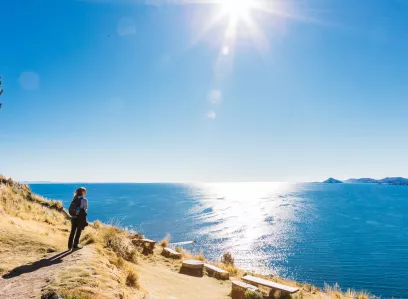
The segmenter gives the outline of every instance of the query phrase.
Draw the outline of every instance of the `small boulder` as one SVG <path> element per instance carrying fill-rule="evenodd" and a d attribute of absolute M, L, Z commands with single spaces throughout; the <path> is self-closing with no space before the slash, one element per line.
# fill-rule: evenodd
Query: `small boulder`
<path fill-rule="evenodd" d="M 47 293 L 42 295 L 41 298 L 42 299 L 63 299 L 60 295 L 55 292 L 49 292 Z"/>

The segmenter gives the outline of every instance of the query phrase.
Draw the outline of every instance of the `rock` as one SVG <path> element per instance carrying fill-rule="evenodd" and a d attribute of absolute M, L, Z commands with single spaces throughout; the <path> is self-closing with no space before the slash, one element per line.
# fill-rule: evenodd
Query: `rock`
<path fill-rule="evenodd" d="M 50 293 L 43 294 L 41 297 L 41 299 L 63 299 L 62 296 L 61 296 L 55 292 L 48 292 Z"/>

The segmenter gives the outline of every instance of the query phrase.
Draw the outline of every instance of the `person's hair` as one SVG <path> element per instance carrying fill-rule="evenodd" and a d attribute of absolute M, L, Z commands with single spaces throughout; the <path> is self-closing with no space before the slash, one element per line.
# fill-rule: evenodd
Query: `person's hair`
<path fill-rule="evenodd" d="M 79 196 L 83 196 L 86 191 L 86 188 L 82 187 L 81 187 L 77 189 L 74 194 L 74 198 L 75 198 Z"/>

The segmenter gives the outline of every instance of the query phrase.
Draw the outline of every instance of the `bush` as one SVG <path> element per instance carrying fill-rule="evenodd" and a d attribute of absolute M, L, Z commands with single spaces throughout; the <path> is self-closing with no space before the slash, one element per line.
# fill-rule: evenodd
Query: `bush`
<path fill-rule="evenodd" d="M 129 254 L 127 257 L 127 260 L 135 264 L 139 263 L 138 262 L 138 259 L 139 255 L 137 250 L 135 249 L 133 249 Z"/>
<path fill-rule="evenodd" d="M 95 229 L 99 229 L 103 227 L 102 221 L 101 223 L 99 220 L 96 220 L 93 225 L 93 226 Z"/>
<path fill-rule="evenodd" d="M 301 290 L 295 294 L 290 297 L 293 299 L 303 299 L 304 297 L 303 291 Z"/>
<path fill-rule="evenodd" d="M 221 259 L 221 262 L 226 265 L 234 266 L 234 259 L 231 253 L 225 253 Z"/>
<path fill-rule="evenodd" d="M 91 299 L 95 298 L 93 294 L 91 293 L 80 290 L 63 290 L 59 292 L 61 293 L 60 294 L 63 299 Z"/>
<path fill-rule="evenodd" d="M 81 238 L 81 240 L 82 244 L 86 245 L 93 244 L 98 242 L 98 240 L 97 236 L 95 232 L 90 232 Z"/>
<path fill-rule="evenodd" d="M 203 253 L 201 251 L 198 255 L 194 256 L 194 259 L 202 261 L 205 261 L 205 257 Z"/>
<path fill-rule="evenodd" d="M 117 257 L 113 260 L 111 260 L 111 263 L 115 265 L 116 267 L 120 269 L 124 269 L 126 265 L 126 264 L 125 260 L 121 257 Z"/>
<path fill-rule="evenodd" d="M 291 299 L 291 295 L 287 293 L 282 292 L 279 290 L 271 290 L 269 294 L 269 298 L 278 299 Z"/>
<path fill-rule="evenodd" d="M 244 295 L 245 297 L 243 298 L 248 299 L 263 299 L 263 297 L 261 293 L 248 290 L 247 290 Z"/>
<path fill-rule="evenodd" d="M 235 266 L 231 265 L 229 265 L 221 264 L 220 267 L 221 268 L 230 273 L 231 276 L 236 276 L 238 274 L 238 270 Z"/>
<path fill-rule="evenodd" d="M 139 279 L 138 275 L 135 270 L 131 269 L 128 273 L 126 279 L 126 285 L 133 288 L 139 288 L 139 285 L 138 281 Z"/>
<path fill-rule="evenodd" d="M 168 234 L 167 236 L 160 241 L 160 246 L 163 247 L 163 248 L 168 246 L 170 239 L 170 235 Z"/>
<path fill-rule="evenodd" d="M 118 228 L 111 226 L 103 230 L 103 237 L 104 245 L 109 248 L 113 250 L 116 254 L 124 258 L 128 257 L 129 251 L 128 247 L 129 249 L 128 243 L 126 237 Z"/>

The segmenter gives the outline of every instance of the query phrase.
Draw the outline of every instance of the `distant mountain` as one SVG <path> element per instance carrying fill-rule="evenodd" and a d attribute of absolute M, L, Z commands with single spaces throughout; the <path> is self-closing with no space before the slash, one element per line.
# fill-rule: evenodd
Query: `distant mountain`
<path fill-rule="evenodd" d="M 370 178 L 350 179 L 349 179 L 343 182 L 347 183 L 355 183 L 374 184 L 379 184 L 398 185 L 408 185 L 408 179 L 400 177 L 389 177 L 382 179 L 378 180 Z"/>
<path fill-rule="evenodd" d="M 360 178 L 358 179 L 353 178 L 343 181 L 346 183 L 378 183 L 378 180 L 377 180 L 370 178 Z"/>
<path fill-rule="evenodd" d="M 378 181 L 378 182 L 382 184 L 399 185 L 408 185 L 408 179 L 400 177 L 388 177 L 383 179 Z"/>
<path fill-rule="evenodd" d="M 335 178 L 330 177 L 330 178 L 322 182 L 323 183 L 327 183 L 334 184 L 343 183 L 342 181 L 334 179 Z"/>

